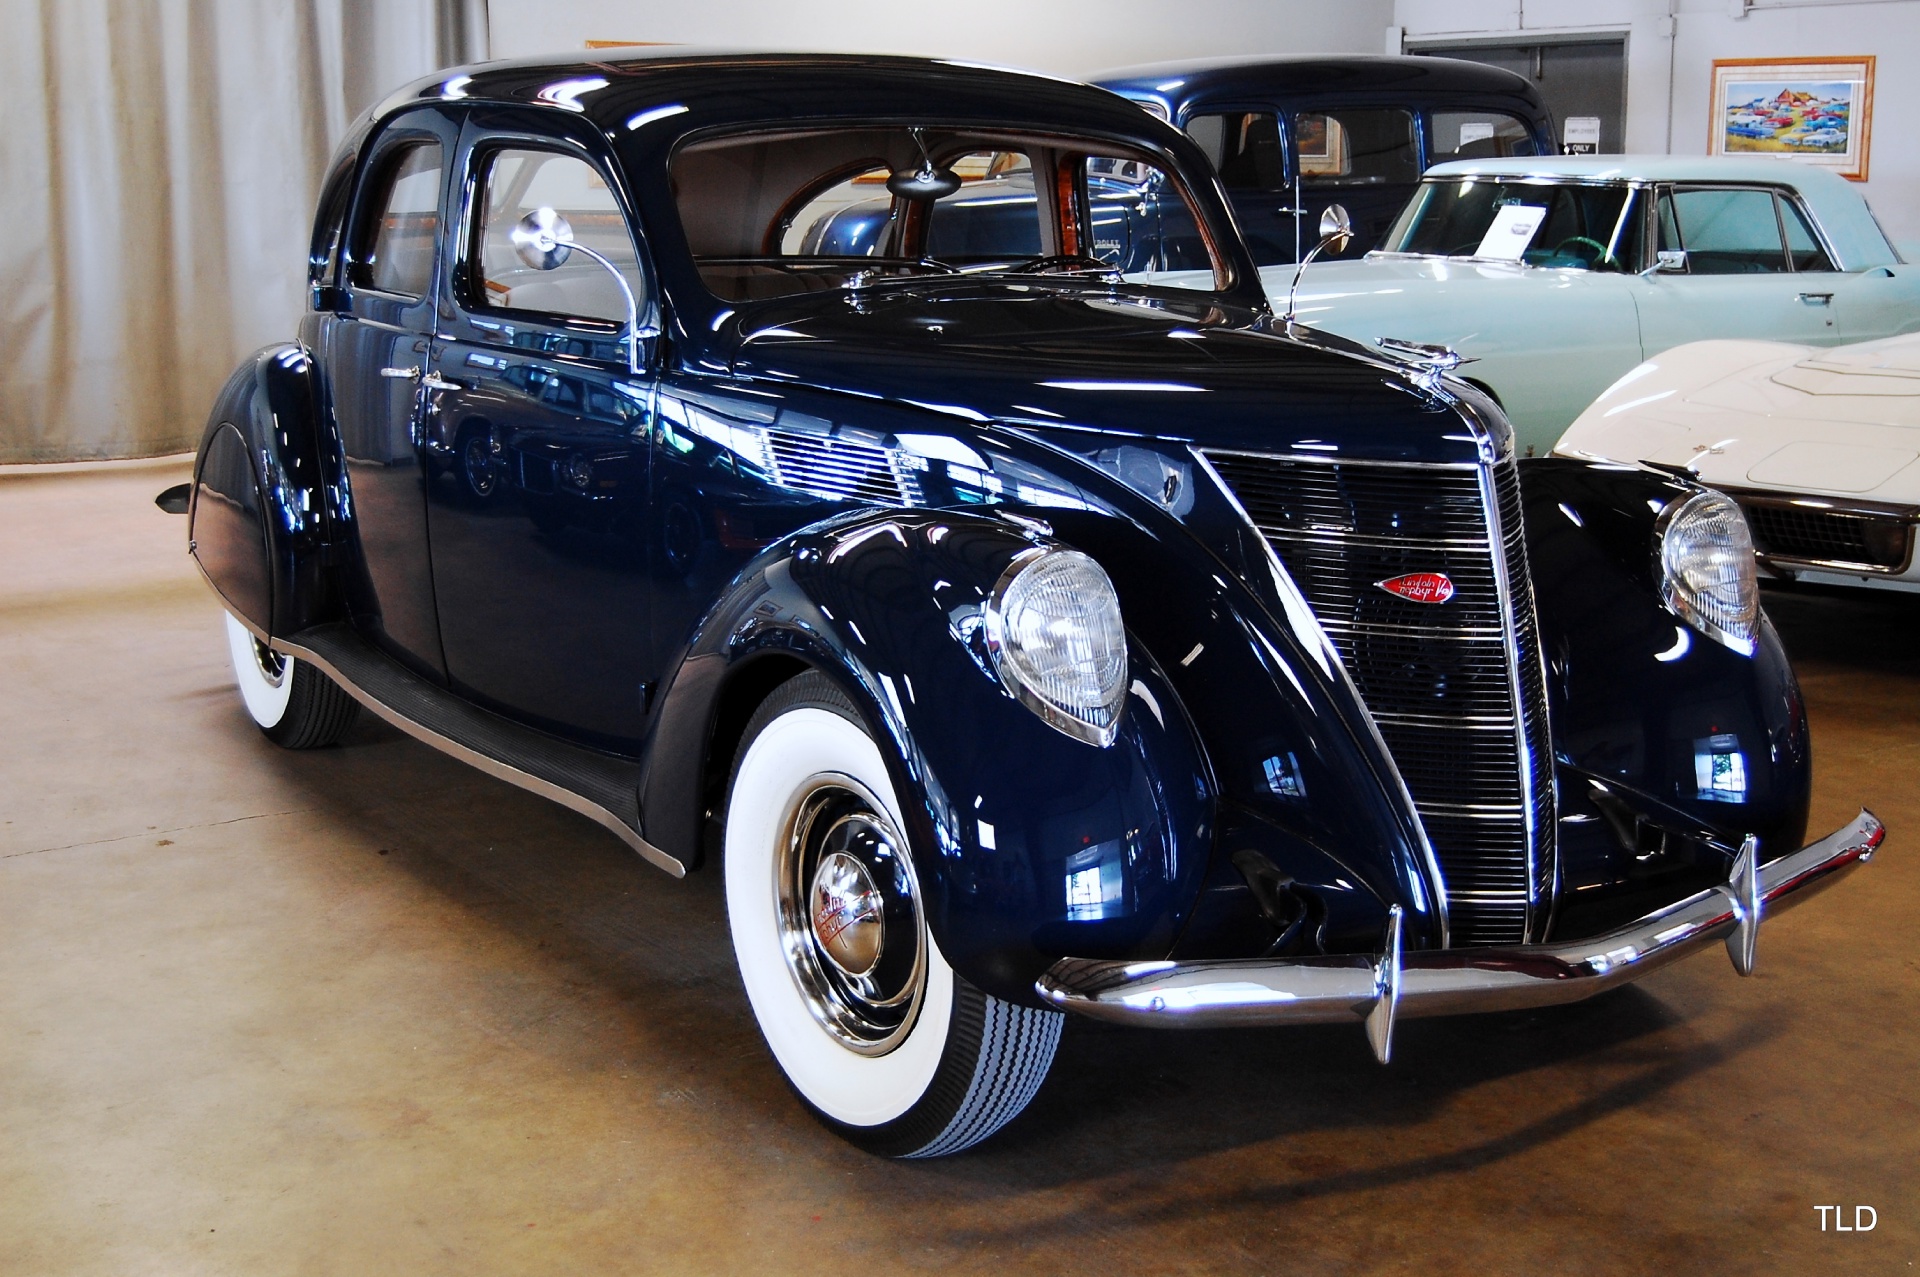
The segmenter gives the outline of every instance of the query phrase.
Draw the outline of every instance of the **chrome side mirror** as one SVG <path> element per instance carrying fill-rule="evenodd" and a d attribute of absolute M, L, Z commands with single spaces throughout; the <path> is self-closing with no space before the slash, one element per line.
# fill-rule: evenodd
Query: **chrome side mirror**
<path fill-rule="evenodd" d="M 1644 276 L 1668 273 L 1686 274 L 1689 270 L 1688 255 L 1685 250 L 1657 250 L 1655 264 L 1640 273 Z"/>
<path fill-rule="evenodd" d="M 509 238 L 519 259 L 530 268 L 543 271 L 553 270 L 565 263 L 575 249 L 596 262 L 613 276 L 625 303 L 627 313 L 626 340 L 630 375 L 638 376 L 640 371 L 639 336 L 637 303 L 631 287 L 620 268 L 599 252 L 575 241 L 569 221 L 550 207 L 541 207 L 530 211 L 518 220 L 509 232 Z"/>
<path fill-rule="evenodd" d="M 1327 250 L 1338 253 L 1344 250 L 1352 240 L 1354 232 L 1350 215 L 1343 205 L 1336 203 L 1328 206 L 1322 213 L 1319 223 L 1320 241 L 1298 264 L 1290 286 L 1284 321 L 1290 328 L 1295 321 L 1295 293 L 1306 266 Z"/>
<path fill-rule="evenodd" d="M 1354 235 L 1352 219 L 1343 205 L 1336 203 L 1328 206 L 1321 215 L 1318 229 L 1322 240 L 1313 252 L 1329 250 L 1335 253 L 1344 251 Z"/>
<path fill-rule="evenodd" d="M 569 259 L 573 242 L 573 232 L 567 219 L 549 207 L 541 207 L 527 213 L 510 229 L 509 238 L 519 259 L 530 268 L 543 271 L 555 269 Z"/>

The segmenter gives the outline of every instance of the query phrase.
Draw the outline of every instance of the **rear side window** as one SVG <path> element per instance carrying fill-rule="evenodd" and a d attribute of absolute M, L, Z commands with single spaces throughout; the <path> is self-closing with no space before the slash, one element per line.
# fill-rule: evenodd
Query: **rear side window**
<path fill-rule="evenodd" d="M 1519 118 L 1503 112 L 1485 111 L 1458 112 L 1435 112 L 1429 116 L 1429 163 L 1460 159 L 1504 158 L 1538 154 L 1532 129 Z"/>
<path fill-rule="evenodd" d="M 1417 182 L 1420 172 L 1411 114 L 1401 109 L 1358 109 L 1334 112 L 1301 112 L 1292 117 L 1295 147 L 1303 183 L 1310 186 L 1352 186 Z"/>
<path fill-rule="evenodd" d="M 1677 189 L 1661 199 L 1659 248 L 1685 250 L 1688 272 L 1695 274 L 1743 274 L 1832 269 L 1797 206 L 1768 190 L 1728 188 Z"/>
<path fill-rule="evenodd" d="M 610 187 L 597 169 L 576 156 L 541 150 L 512 148 L 494 151 L 485 159 L 484 196 L 478 230 L 478 286 L 474 300 L 492 309 L 528 311 L 624 324 L 627 317 L 626 301 L 614 276 L 585 253 L 574 252 L 558 266 L 546 271 L 520 260 L 510 236 L 515 226 L 527 213 L 549 208 L 567 220 L 575 242 L 599 252 L 617 267 L 642 310 L 646 301 L 644 280 L 626 219 Z"/>
<path fill-rule="evenodd" d="M 1231 191 L 1273 191 L 1281 189 L 1287 181 L 1277 116 L 1271 113 L 1243 112 L 1195 115 L 1188 120 L 1186 130 L 1212 162 L 1225 187 Z"/>
<path fill-rule="evenodd" d="M 423 142 L 407 145 L 388 157 L 381 181 L 374 187 L 375 198 L 363 206 L 376 210 L 360 230 L 352 275 L 354 285 L 418 299 L 430 290 L 439 222 L 442 164 L 441 147 L 435 142 Z"/>

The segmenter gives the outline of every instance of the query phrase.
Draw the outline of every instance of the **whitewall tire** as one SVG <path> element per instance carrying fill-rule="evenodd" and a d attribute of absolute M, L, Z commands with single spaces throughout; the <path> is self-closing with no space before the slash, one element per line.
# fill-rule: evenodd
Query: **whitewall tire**
<path fill-rule="evenodd" d="M 309 664 L 277 652 L 256 637 L 231 613 L 224 616 L 237 689 L 251 718 L 272 741 L 290 749 L 315 748 L 333 743 L 352 724 L 358 704 L 332 680 Z"/>
<path fill-rule="evenodd" d="M 729 789 L 724 839 L 725 885 L 733 944 L 753 1013 L 777 1062 L 799 1096 L 826 1125 L 868 1151 L 905 1158 L 958 1153 L 1017 1116 L 1037 1091 L 1054 1056 L 1063 1018 L 1059 1013 L 1019 1006 L 980 992 L 952 970 L 927 927 L 900 810 L 884 757 L 852 704 L 826 676 L 811 672 L 782 685 L 763 703 L 746 730 Z"/>

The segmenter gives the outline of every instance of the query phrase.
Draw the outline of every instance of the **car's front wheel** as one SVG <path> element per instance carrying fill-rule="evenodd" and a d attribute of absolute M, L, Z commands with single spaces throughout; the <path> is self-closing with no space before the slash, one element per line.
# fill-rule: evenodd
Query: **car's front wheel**
<path fill-rule="evenodd" d="M 294 749 L 317 748 L 335 742 L 353 722 L 358 706 L 351 696 L 318 669 L 275 650 L 254 636 L 238 619 L 227 613 L 225 621 L 236 682 L 247 711 L 266 736 L 283 747 Z"/>
<path fill-rule="evenodd" d="M 922 1158 L 957 1152 L 987 1137 L 1017 1115 L 1036 1093 L 1053 1059 L 1063 1018 L 1059 1013 L 1017 1006 L 981 992 L 952 970 L 929 931 L 898 804 L 883 756 L 853 705 L 826 676 L 810 672 L 781 685 L 757 711 L 745 734 L 729 790 L 724 842 L 729 926 L 747 994 L 765 1039 L 790 1083 L 823 1124 L 871 1153 Z"/>

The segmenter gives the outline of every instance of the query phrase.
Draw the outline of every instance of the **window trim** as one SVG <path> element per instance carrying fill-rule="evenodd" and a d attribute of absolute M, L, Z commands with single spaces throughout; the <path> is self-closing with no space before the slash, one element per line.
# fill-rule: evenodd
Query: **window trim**
<path fill-rule="evenodd" d="M 588 149 L 568 139 L 514 131 L 486 131 L 465 144 L 454 261 L 448 275 L 453 302 L 466 316 L 483 318 L 489 325 L 500 319 L 552 328 L 579 330 L 598 336 L 619 336 L 626 322 L 518 307 L 495 307 L 487 302 L 483 281 L 476 278 L 483 267 L 480 250 L 487 169 L 496 154 L 510 150 L 540 151 L 578 160 L 593 169 L 613 194 L 615 205 L 626 227 L 642 289 L 637 295 L 637 330 L 631 339 L 641 342 L 658 335 L 658 288 L 633 207 L 611 166 Z"/>
<path fill-rule="evenodd" d="M 412 307 L 429 300 L 436 294 L 441 273 L 447 206 L 447 181 L 452 166 L 449 155 L 457 149 L 431 127 L 401 123 L 384 131 L 378 144 L 360 168 L 360 176 L 355 185 L 339 269 L 340 285 L 354 293 L 370 295 Z M 368 246 L 369 220 L 383 210 L 394 166 L 405 152 L 423 144 L 440 150 L 440 180 L 436 199 L 433 262 L 422 294 L 393 292 L 355 278 L 362 267 L 373 264 L 362 256 Z M 371 206 L 377 190 L 381 202 L 378 211 Z"/>

